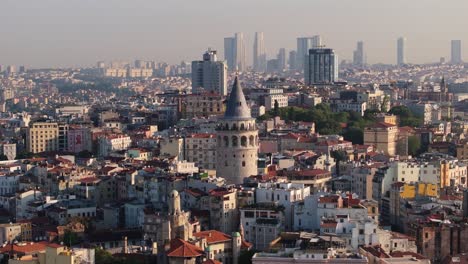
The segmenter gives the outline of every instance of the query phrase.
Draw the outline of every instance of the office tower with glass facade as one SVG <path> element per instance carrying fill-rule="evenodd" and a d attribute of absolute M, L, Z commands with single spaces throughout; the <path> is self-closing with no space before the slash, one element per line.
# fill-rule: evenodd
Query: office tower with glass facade
<path fill-rule="evenodd" d="M 335 54 L 333 49 L 315 48 L 317 49 L 310 49 L 307 57 L 306 55 L 306 59 L 304 71 L 305 85 L 321 84 L 331 84 L 338 80 L 338 56 Z"/>

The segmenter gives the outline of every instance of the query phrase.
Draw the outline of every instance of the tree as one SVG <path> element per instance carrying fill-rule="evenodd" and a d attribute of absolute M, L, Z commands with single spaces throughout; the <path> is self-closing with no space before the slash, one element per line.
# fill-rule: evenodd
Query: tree
<path fill-rule="evenodd" d="M 420 138 L 417 136 L 409 136 L 408 139 L 408 154 L 412 156 L 415 156 L 419 154 L 419 149 L 420 151 L 421 145 Z"/>
<path fill-rule="evenodd" d="M 358 127 L 350 127 L 345 130 L 343 134 L 342 134 L 345 140 L 350 141 L 354 144 L 363 144 L 363 138 L 364 134 L 362 129 Z"/>
<path fill-rule="evenodd" d="M 381 108 L 381 112 L 385 113 L 388 112 L 387 106 L 389 103 L 390 99 L 388 95 L 385 95 L 382 102 Z"/>
<path fill-rule="evenodd" d="M 347 159 L 347 153 L 343 150 L 335 150 L 331 152 L 331 156 L 335 159 L 336 163 L 336 168 L 337 176 L 340 176 L 340 171 L 339 166 L 341 161 L 346 161 Z"/>
<path fill-rule="evenodd" d="M 417 127 L 422 125 L 423 123 L 423 118 L 415 115 L 411 112 L 409 108 L 405 106 L 395 106 L 388 112 L 391 114 L 397 115 L 399 118 L 399 126 L 404 126 Z"/>
<path fill-rule="evenodd" d="M 15 159 L 26 159 L 33 158 L 34 156 L 34 154 L 30 152 L 23 151 L 23 152 L 18 153 Z"/>
<path fill-rule="evenodd" d="M 274 103 L 274 115 L 276 118 L 279 114 L 279 104 L 277 100 L 275 100 Z"/>
<path fill-rule="evenodd" d="M 79 239 L 76 233 L 72 232 L 67 230 L 64 235 L 62 243 L 63 242 L 66 246 L 71 247 L 73 245 L 77 244 L 79 241 Z"/>
<path fill-rule="evenodd" d="M 242 251 L 240 254 L 239 259 L 239 263 L 251 264 L 252 262 L 252 258 L 254 254 L 258 252 L 258 251 L 251 249 L 253 250 L 246 251 Z"/>
<path fill-rule="evenodd" d="M 91 158 L 93 155 L 90 151 L 86 150 L 84 150 L 80 152 L 76 155 L 80 158 Z"/>

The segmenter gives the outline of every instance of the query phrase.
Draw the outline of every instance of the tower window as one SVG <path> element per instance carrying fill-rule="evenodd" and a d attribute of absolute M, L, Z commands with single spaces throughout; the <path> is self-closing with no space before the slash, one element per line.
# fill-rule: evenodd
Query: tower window
<path fill-rule="evenodd" d="M 238 137 L 236 136 L 232 136 L 232 145 L 233 147 L 237 147 L 238 145 Z"/>
<path fill-rule="evenodd" d="M 246 164 L 245 161 L 242 161 L 242 167 L 245 167 Z"/>
<path fill-rule="evenodd" d="M 246 147 L 247 147 L 247 137 L 246 136 L 242 136 L 241 139 L 241 146 Z"/>

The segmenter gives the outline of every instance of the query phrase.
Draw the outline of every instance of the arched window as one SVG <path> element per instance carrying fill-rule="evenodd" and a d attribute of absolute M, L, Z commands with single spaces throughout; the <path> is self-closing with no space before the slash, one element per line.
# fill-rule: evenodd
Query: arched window
<path fill-rule="evenodd" d="M 228 136 L 224 136 L 223 140 L 224 138 L 224 146 L 227 147 L 229 146 L 229 140 Z"/>
<path fill-rule="evenodd" d="M 242 161 L 242 167 L 245 167 L 246 163 L 245 161 Z"/>
<path fill-rule="evenodd" d="M 232 136 L 232 145 L 233 147 L 237 147 L 238 145 L 238 137 L 236 136 Z"/>
<path fill-rule="evenodd" d="M 251 135 L 249 138 L 249 144 L 250 146 L 254 146 L 255 145 L 254 140 L 254 136 Z"/>
<path fill-rule="evenodd" d="M 229 130 L 229 126 L 227 122 L 225 125 L 225 130 Z"/>
<path fill-rule="evenodd" d="M 237 130 L 237 124 L 234 123 L 232 126 L 232 130 Z"/>
<path fill-rule="evenodd" d="M 221 136 L 218 136 L 217 138 L 217 142 L 218 144 L 217 145 L 221 147 L 222 145 L 222 141 Z"/>
<path fill-rule="evenodd" d="M 247 137 L 246 136 L 242 136 L 241 139 L 241 146 L 243 147 L 247 147 Z"/>
<path fill-rule="evenodd" d="M 225 162 L 225 166 L 227 167 L 228 166 L 228 162 L 226 160 Z"/>
<path fill-rule="evenodd" d="M 244 123 L 241 123 L 240 128 L 240 130 L 245 130 L 245 126 Z"/>

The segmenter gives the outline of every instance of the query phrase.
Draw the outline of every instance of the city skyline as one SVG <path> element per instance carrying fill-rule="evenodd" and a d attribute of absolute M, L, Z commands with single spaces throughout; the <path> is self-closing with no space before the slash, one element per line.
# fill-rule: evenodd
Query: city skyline
<path fill-rule="evenodd" d="M 0 65 L 25 65 L 30 68 L 76 66 L 91 66 L 101 60 L 126 60 L 141 59 L 172 63 L 194 60 L 207 46 L 221 52 L 223 48 L 223 38 L 237 32 L 245 32 L 246 54 L 252 54 L 253 38 L 256 31 L 264 32 L 267 39 L 266 48 L 269 58 L 274 57 L 278 48 L 295 49 L 297 37 L 321 35 L 326 46 L 335 49 L 342 59 L 351 60 L 355 42 L 361 40 L 366 44 L 368 63 L 394 63 L 395 55 L 380 51 L 394 49 L 395 39 L 404 35 L 408 40 L 408 61 L 416 63 L 437 62 L 441 56 L 450 59 L 450 40 L 459 38 L 464 44 L 463 11 L 468 4 L 460 0 L 452 1 L 450 5 L 439 6 L 441 2 L 416 0 L 409 3 L 401 0 L 384 3 L 374 3 L 368 0 L 353 1 L 349 3 L 340 1 L 298 1 L 295 6 L 281 1 L 258 2 L 238 1 L 221 6 L 185 2 L 186 7 L 182 10 L 180 0 L 162 4 L 138 0 L 136 4 L 123 1 L 108 7 L 110 2 L 105 0 L 98 3 L 87 1 L 66 4 L 51 0 L 47 0 L 36 3 L 5 2 L 0 13 L 9 26 L 1 27 L 2 41 L 0 45 Z M 199 19 L 194 15 L 203 11 L 212 14 L 212 19 Z M 452 14 L 441 21 L 433 18 L 442 14 Z M 394 20 L 392 16 L 393 11 L 398 11 L 400 19 Z M 240 12 L 247 18 L 241 20 L 235 19 Z M 247 55 L 247 65 L 252 65 L 252 57 Z M 309 15 L 314 17 L 313 23 L 306 20 Z M 320 14 L 320 10 L 331 10 L 325 14 Z M 423 4 L 425 12 L 418 12 Z M 189 39 L 190 47 L 184 45 Z"/>

